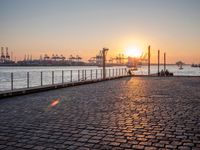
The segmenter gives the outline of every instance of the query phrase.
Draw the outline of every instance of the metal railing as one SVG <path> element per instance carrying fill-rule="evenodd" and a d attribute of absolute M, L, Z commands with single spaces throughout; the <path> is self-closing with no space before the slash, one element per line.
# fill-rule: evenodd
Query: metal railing
<path fill-rule="evenodd" d="M 83 69 L 81 70 L 64 70 L 44 71 L 24 72 L 20 72 L 10 73 L 10 81 L 4 82 L 3 85 L 6 89 L 2 90 L 2 87 L 0 91 L 14 90 L 18 89 L 35 87 L 59 84 L 64 84 L 78 82 L 82 82 L 92 80 L 96 80 L 103 79 L 103 70 L 101 69 Z M 106 78 L 112 78 L 116 77 L 125 76 L 127 75 L 127 68 L 108 68 L 110 69 L 106 69 Z M 9 87 L 10 84 L 10 89 Z"/>

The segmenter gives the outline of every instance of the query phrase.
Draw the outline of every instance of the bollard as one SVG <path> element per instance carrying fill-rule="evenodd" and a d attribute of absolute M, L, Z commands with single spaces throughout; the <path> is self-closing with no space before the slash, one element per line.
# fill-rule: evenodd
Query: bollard
<path fill-rule="evenodd" d="M 52 86 L 54 83 L 54 71 L 52 71 Z"/>
<path fill-rule="evenodd" d="M 27 88 L 29 88 L 29 72 L 27 72 Z"/>
<path fill-rule="evenodd" d="M 11 73 L 11 90 L 13 90 L 13 73 Z"/>
<path fill-rule="evenodd" d="M 43 73 L 41 71 L 41 86 L 43 86 Z"/>

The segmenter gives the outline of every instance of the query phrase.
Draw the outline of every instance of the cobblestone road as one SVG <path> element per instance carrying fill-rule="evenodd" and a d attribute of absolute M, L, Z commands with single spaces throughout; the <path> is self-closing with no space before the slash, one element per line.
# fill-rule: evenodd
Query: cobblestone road
<path fill-rule="evenodd" d="M 115 149 L 117 150 L 124 149 L 180 149 L 184 150 L 191 149 L 200 149 L 200 78 L 174 78 L 160 78 L 154 77 L 150 78 L 144 77 L 142 78 L 127 78 L 73 87 L 44 92 L 0 100 L 0 149 L 32 149 L 41 150 L 46 149 L 50 150 L 57 149 Z"/>

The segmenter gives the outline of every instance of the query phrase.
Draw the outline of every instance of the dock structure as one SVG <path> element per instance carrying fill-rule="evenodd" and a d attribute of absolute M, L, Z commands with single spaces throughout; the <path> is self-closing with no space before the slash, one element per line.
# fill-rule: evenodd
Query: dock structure
<path fill-rule="evenodd" d="M 158 65 L 157 63 L 158 67 L 158 77 L 160 74 L 160 50 L 158 50 Z"/>
<path fill-rule="evenodd" d="M 171 77 L 167 78 L 157 77 L 151 77 L 128 77 L 110 81 L 84 85 L 39 93 L 3 99 L 0 100 L 0 149 L 200 149 L 200 120 L 199 116 L 200 112 L 199 88 L 200 82 L 199 77 Z"/>
<path fill-rule="evenodd" d="M 150 75 L 151 60 L 150 61 L 151 58 L 151 54 L 150 45 L 148 48 L 148 75 Z"/>

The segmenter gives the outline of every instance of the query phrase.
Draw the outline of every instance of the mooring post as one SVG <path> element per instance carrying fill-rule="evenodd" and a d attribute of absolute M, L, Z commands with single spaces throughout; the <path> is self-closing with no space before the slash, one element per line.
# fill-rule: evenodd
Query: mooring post
<path fill-rule="evenodd" d="M 158 50 L 158 76 L 160 76 L 160 50 Z"/>
<path fill-rule="evenodd" d="M 166 70 L 166 53 L 164 53 L 164 73 Z"/>
<path fill-rule="evenodd" d="M 11 90 L 13 90 L 13 73 L 11 73 Z"/>
<path fill-rule="evenodd" d="M 150 62 L 151 64 L 150 59 L 150 45 L 148 48 L 148 75 L 150 75 Z"/>

